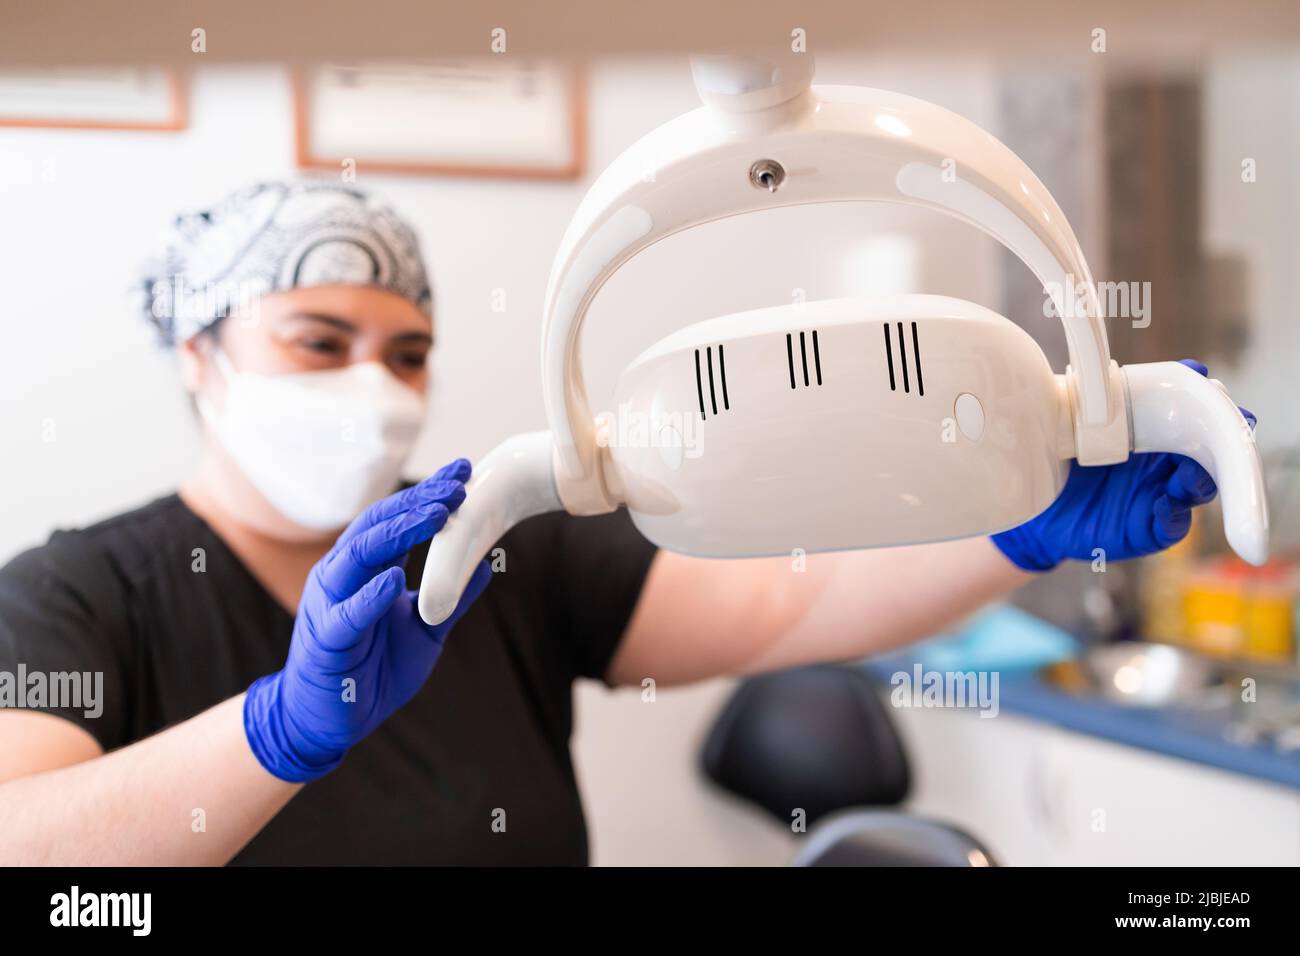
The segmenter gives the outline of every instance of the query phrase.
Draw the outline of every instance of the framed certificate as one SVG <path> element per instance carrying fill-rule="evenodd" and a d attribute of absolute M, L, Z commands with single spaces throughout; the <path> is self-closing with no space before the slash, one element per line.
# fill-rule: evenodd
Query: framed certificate
<path fill-rule="evenodd" d="M 173 72 L 161 69 L 110 68 L 60 68 L 44 70 L 0 70 L 0 126 L 12 127 L 176 131 L 185 129 L 187 121 L 181 82 Z"/>
<path fill-rule="evenodd" d="M 586 135 L 585 86 L 580 68 L 553 60 L 500 56 L 407 63 L 336 65 L 301 70 L 293 75 L 298 166 L 336 170 L 352 161 L 358 169 L 418 174 L 570 179 L 580 176 L 584 168 Z"/>

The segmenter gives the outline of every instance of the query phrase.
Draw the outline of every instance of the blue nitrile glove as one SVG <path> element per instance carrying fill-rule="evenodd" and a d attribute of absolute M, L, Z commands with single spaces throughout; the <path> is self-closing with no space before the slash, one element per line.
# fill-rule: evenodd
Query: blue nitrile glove
<path fill-rule="evenodd" d="M 1188 457 L 1170 453 L 1139 453 L 1121 463 L 1109 466 L 1085 467 L 1073 462 L 1063 491 L 1047 509 L 1023 525 L 992 536 L 993 543 L 1016 565 L 1027 571 L 1046 571 L 1068 558 L 1091 561 L 1099 548 L 1107 561 L 1123 560 L 1158 552 L 1180 541 L 1190 531 L 1192 507 L 1212 501 L 1218 491 L 1212 478 L 1202 466 Z M 1182 362 L 1205 376 L 1208 372 L 1206 366 L 1193 360 Z M 1250 411 L 1241 410 L 1253 428 L 1257 420 Z"/>
<path fill-rule="evenodd" d="M 244 729 L 254 755 L 270 773 L 289 782 L 306 782 L 324 775 L 337 766 L 348 749 L 368 735 L 422 686 L 438 660 L 447 632 L 485 588 L 492 574 L 486 560 L 476 571 L 451 618 L 436 627 L 424 624 L 415 606 L 416 595 L 405 587 L 404 557 L 411 548 L 436 534 L 463 500 L 471 464 L 461 458 L 419 484 L 380 501 L 354 520 L 309 574 L 297 615 L 285 668 L 255 681 L 247 692 L 244 708 Z"/>

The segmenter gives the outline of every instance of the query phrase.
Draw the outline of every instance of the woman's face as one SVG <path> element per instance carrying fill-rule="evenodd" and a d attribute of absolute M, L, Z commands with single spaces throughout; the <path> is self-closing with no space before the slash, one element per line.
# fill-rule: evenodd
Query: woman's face
<path fill-rule="evenodd" d="M 264 374 L 295 373 L 335 369 L 362 362 L 379 362 L 408 387 L 423 394 L 428 386 L 427 359 L 433 342 L 431 321 L 409 300 L 388 291 L 360 286 L 332 285 L 290 290 L 265 296 L 254 306 L 221 321 L 215 332 L 217 341 L 236 370 Z M 202 335 L 182 348 L 196 360 L 196 368 L 186 370 L 187 385 L 193 392 L 211 385 L 210 342 L 204 343 Z"/>
<path fill-rule="evenodd" d="M 182 376 L 186 387 L 220 414 L 225 402 L 225 377 L 214 358 L 218 347 L 236 372 L 271 375 L 327 371 L 367 362 L 380 363 L 399 381 L 423 397 L 429 385 L 428 356 L 433 342 L 431 321 L 410 301 L 391 292 L 362 286 L 336 285 L 291 290 L 262 297 L 255 307 L 228 316 L 209 334 L 197 335 L 180 347 Z M 246 476 L 210 430 L 205 428 L 208 487 L 224 508 L 244 524 L 281 539 L 307 541 L 320 536 L 294 526 L 252 487 Z"/>

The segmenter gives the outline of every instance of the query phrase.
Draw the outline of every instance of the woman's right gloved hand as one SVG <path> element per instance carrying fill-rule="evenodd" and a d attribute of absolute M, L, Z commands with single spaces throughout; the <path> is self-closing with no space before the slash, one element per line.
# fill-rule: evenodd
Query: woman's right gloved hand
<path fill-rule="evenodd" d="M 411 548 L 435 535 L 463 500 L 471 464 L 461 458 L 419 484 L 376 503 L 354 521 L 309 574 L 297 615 L 285 668 L 255 681 L 247 691 L 244 709 L 245 732 L 252 751 L 265 769 L 288 782 L 306 782 L 324 775 L 338 765 L 348 749 L 369 734 L 423 685 L 436 663 L 449 630 L 485 588 L 492 574 L 486 561 L 477 569 L 451 618 L 436 626 L 425 625 L 415 606 L 416 593 L 405 588 L 404 557 Z"/>
<path fill-rule="evenodd" d="M 1101 552 L 1109 562 L 1145 556 L 1172 546 L 1189 534 L 1193 508 L 1207 503 L 1217 495 L 1216 484 L 1205 468 L 1192 459 L 1168 452 L 1135 453 L 1116 465 L 1086 467 L 1072 461 L 1065 486 L 1053 504 L 1038 515 L 1018 527 L 991 536 L 994 543 L 1012 563 L 1029 572 L 1048 571 L 1067 559 L 1091 561 Z M 1206 365 L 1191 359 L 1181 361 L 1203 376 L 1209 375 Z M 1255 415 L 1246 408 L 1240 410 L 1252 429 L 1256 425 Z"/>

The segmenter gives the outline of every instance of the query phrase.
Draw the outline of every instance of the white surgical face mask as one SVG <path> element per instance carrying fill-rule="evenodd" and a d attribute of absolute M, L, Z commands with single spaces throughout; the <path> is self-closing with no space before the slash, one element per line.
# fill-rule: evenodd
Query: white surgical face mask
<path fill-rule="evenodd" d="M 284 516 L 306 530 L 329 531 L 343 526 L 370 504 L 393 491 L 423 423 L 425 408 L 423 398 L 377 362 L 357 363 L 337 370 L 284 374 L 260 374 L 235 371 L 222 351 L 213 356 L 226 381 L 225 403 L 220 415 L 201 397 L 198 408 L 224 447 L 257 490 Z"/>

